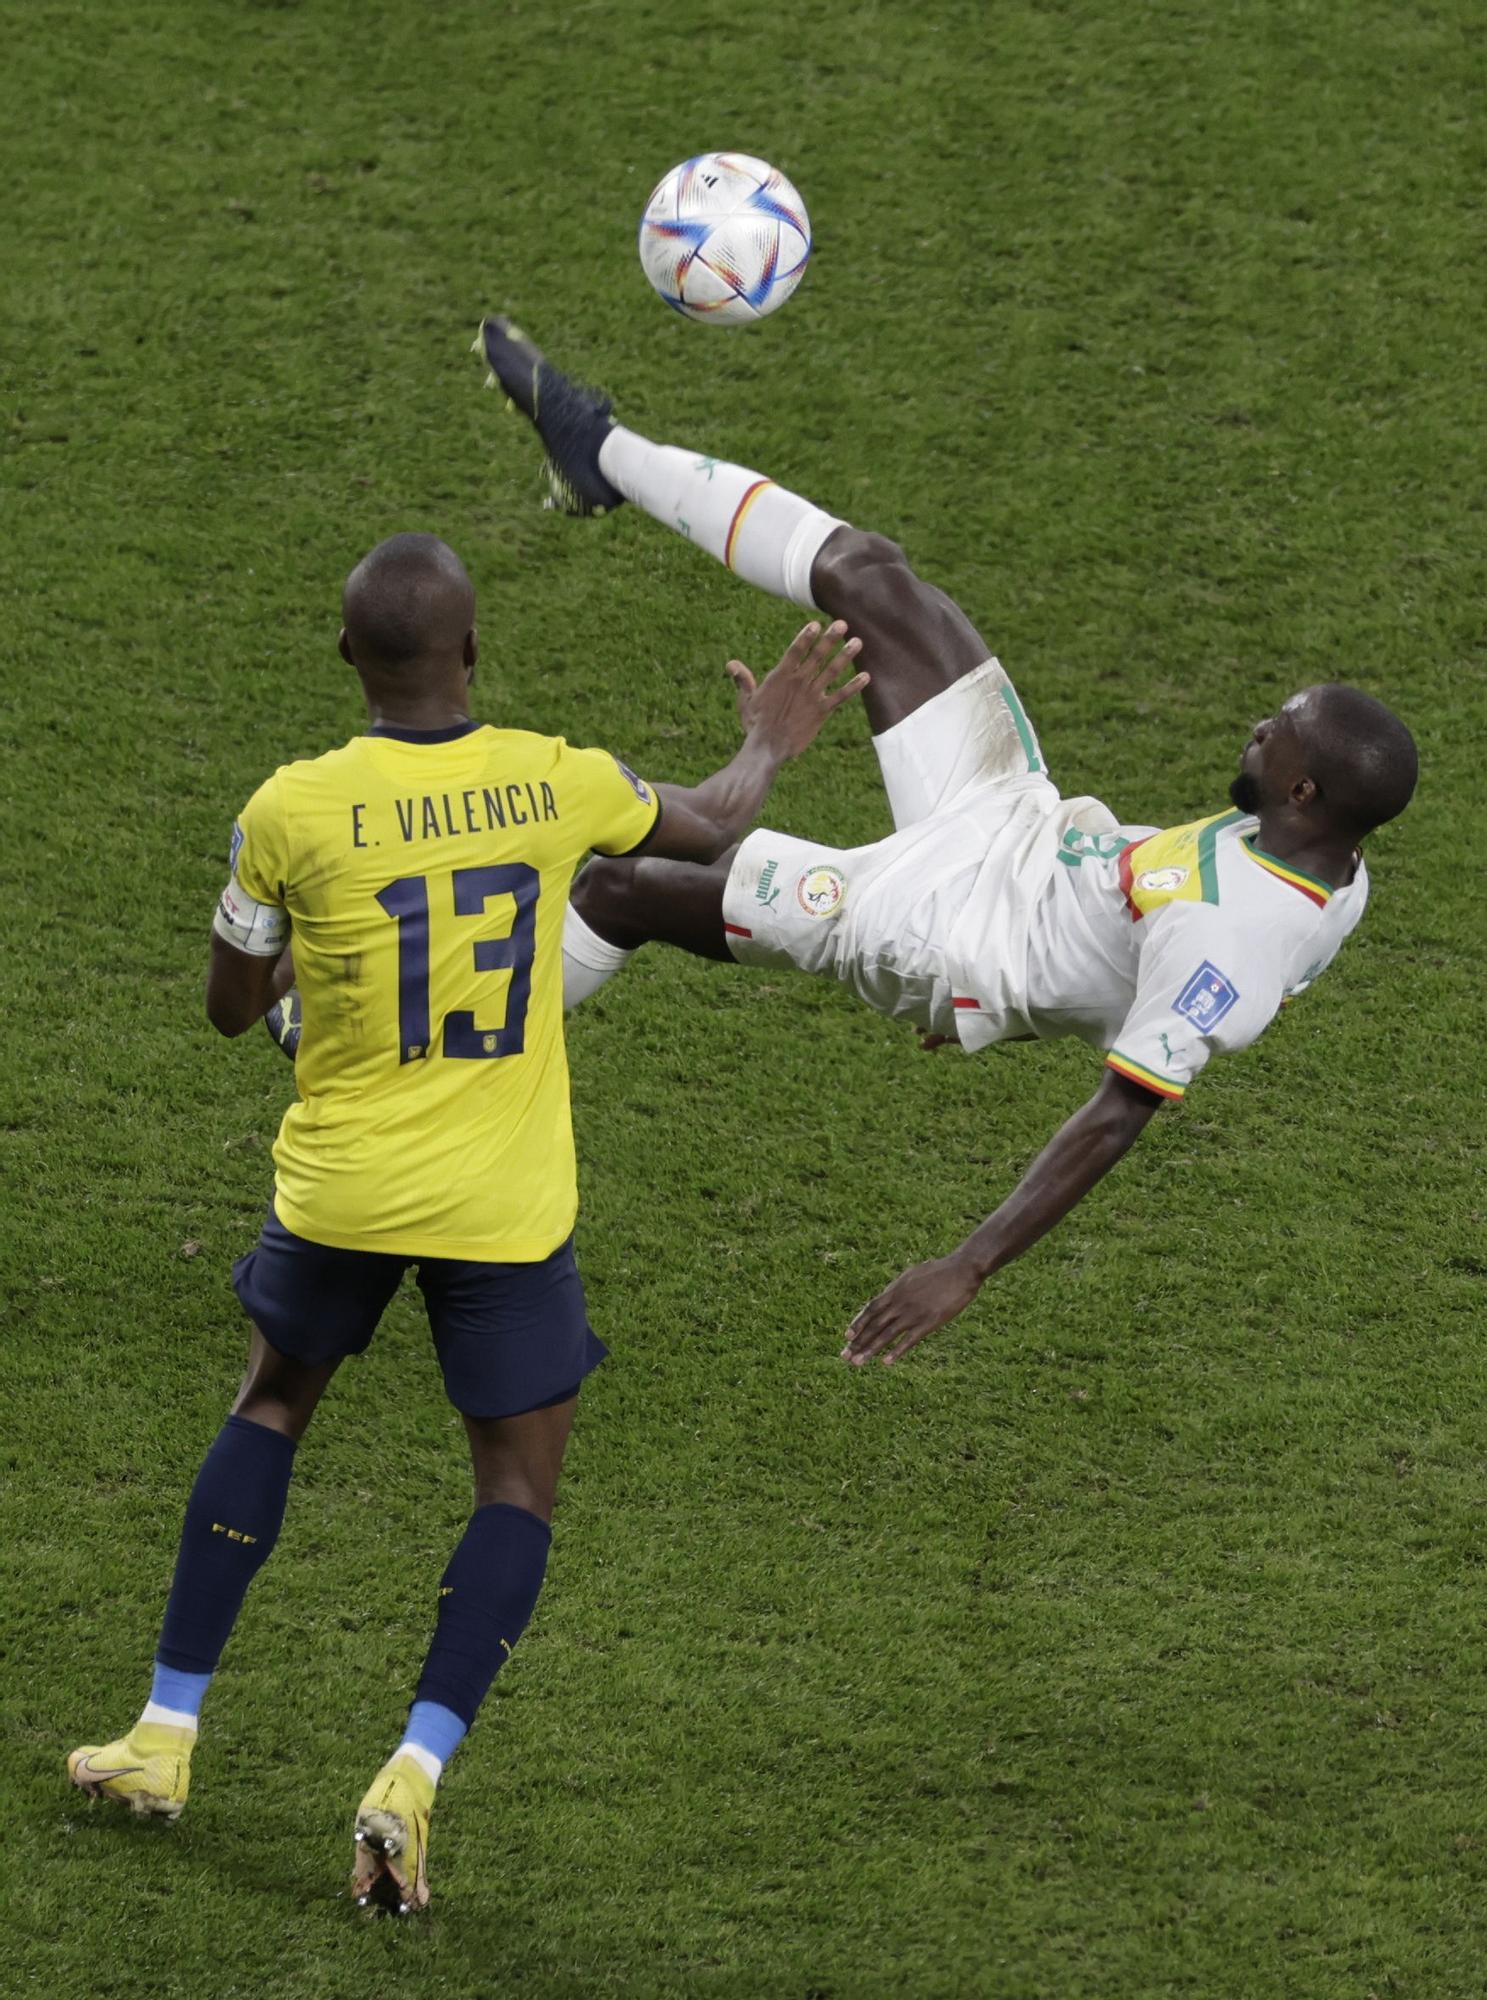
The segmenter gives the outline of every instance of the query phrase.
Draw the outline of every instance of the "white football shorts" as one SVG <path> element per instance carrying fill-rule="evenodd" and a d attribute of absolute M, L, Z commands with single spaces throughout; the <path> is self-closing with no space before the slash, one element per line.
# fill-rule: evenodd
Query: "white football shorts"
<path fill-rule="evenodd" d="M 877 1011 L 946 1035 L 954 1034 L 953 982 L 947 960 L 950 937 L 980 871 L 998 845 L 1019 839 L 1030 821 L 1050 816 L 1060 804 L 1035 735 L 1007 674 L 992 658 L 873 740 L 897 830 L 883 841 L 843 850 L 762 828 L 747 836 L 735 858 L 724 894 L 724 924 L 730 950 L 741 963 L 793 968 L 837 977 Z M 1012 931 L 1025 942 L 1025 915 Z"/>
<path fill-rule="evenodd" d="M 1040 744 L 1009 677 L 994 657 L 929 700 L 893 727 L 872 738 L 895 826 L 899 830 L 954 807 L 970 790 L 989 784 L 1019 784 L 1031 775 L 1049 779 Z"/>

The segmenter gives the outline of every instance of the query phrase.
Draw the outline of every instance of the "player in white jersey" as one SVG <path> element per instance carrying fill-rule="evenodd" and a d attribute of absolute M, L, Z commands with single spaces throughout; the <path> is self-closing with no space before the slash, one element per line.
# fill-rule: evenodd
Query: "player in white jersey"
<path fill-rule="evenodd" d="M 1243 1050 L 1330 962 L 1363 913 L 1369 882 L 1358 843 L 1409 803 L 1418 767 L 1408 728 L 1375 698 L 1341 683 L 1306 688 L 1253 730 L 1230 788 L 1231 809 L 1177 828 L 1121 824 L 1098 799 L 1060 797 L 1016 689 L 968 619 L 944 594 L 918 577 L 894 543 L 848 526 L 753 471 L 652 442 L 614 423 L 608 401 L 569 382 L 506 320 L 486 320 L 480 339 L 493 379 L 535 424 L 549 453 L 550 503 L 570 513 L 602 513 L 631 500 L 766 590 L 849 620 L 873 677 L 864 699 L 896 830 L 884 840 L 847 850 L 763 828 L 709 868 L 650 859 L 592 861 L 575 884 L 564 934 L 566 1004 L 577 1004 L 652 939 L 704 956 L 834 975 L 874 1008 L 971 1051 L 1002 1040 L 1077 1036 L 1104 1053 L 1104 1077 L 1091 1099 L 1063 1125 L 995 1212 L 947 1255 L 906 1270 L 855 1316 L 843 1353 L 849 1361 L 894 1360 L 965 1308 L 987 1278 L 1050 1230 L 1128 1150 L 1163 1101 L 1180 1098 L 1215 1050 Z"/>

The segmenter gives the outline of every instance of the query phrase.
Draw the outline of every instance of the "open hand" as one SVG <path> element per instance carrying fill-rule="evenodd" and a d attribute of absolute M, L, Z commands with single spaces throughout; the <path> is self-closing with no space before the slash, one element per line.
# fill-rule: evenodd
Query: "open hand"
<path fill-rule="evenodd" d="M 879 1354 L 888 1366 L 964 1309 L 980 1289 L 980 1281 L 955 1254 L 909 1268 L 859 1311 L 850 1325 L 841 1357 L 859 1367 Z"/>
<path fill-rule="evenodd" d="M 839 620 L 824 631 L 814 622 L 802 629 L 767 677 L 758 684 L 749 668 L 735 659 L 726 666 L 737 690 L 740 720 L 747 736 L 759 731 L 781 759 L 797 756 L 812 743 L 828 716 L 867 685 L 871 676 L 861 671 L 838 687 L 831 686 L 835 676 L 860 653 L 861 640 L 847 637 L 847 625 Z"/>

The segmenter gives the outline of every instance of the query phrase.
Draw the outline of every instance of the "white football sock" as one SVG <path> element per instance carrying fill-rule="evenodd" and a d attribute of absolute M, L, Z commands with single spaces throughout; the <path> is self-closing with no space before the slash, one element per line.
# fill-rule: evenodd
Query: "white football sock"
<path fill-rule="evenodd" d="M 199 1727 L 198 1716 L 188 1712 L 175 1710 L 151 1700 L 147 1702 L 139 1718 L 142 1723 L 163 1725 L 197 1734 Z"/>
<path fill-rule="evenodd" d="M 618 425 L 606 435 L 599 452 L 599 467 L 610 483 L 662 524 L 687 537 L 756 587 L 810 609 L 816 609 L 810 591 L 811 568 L 821 547 L 842 522 L 754 471 L 685 449 L 656 444 Z"/>
<path fill-rule="evenodd" d="M 634 953 L 604 940 L 591 928 L 570 903 L 565 912 L 563 939 L 563 992 L 565 1013 L 600 989 L 612 975 L 622 969 Z"/>
<path fill-rule="evenodd" d="M 413 1761 L 437 1784 L 441 1774 L 444 1761 L 422 1745 L 404 1738 L 393 1755 L 407 1758 Z"/>

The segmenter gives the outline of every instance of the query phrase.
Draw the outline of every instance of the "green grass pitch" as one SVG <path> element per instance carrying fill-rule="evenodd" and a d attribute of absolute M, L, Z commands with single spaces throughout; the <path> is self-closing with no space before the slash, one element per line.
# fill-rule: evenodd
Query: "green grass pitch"
<path fill-rule="evenodd" d="M 0 147 L 8 220 L 0 266 L 0 664 L 7 1053 L 0 1079 L 0 1621 L 5 1665 L 0 1993 L 74 2000 L 647 1995 L 883 2000 L 1449 2000 L 1483 1991 L 1484 1808 L 1482 750 L 1487 730 L 1480 11 L 1466 0 L 818 1 L 767 11 L 708 1 L 7 0 Z M 847 1316 L 904 1263 L 957 1241 L 1095 1080 L 1073 1045 L 932 1058 L 838 992 L 645 954 L 571 1030 L 591 1309 L 615 1356 L 585 1393 L 540 1614 L 440 1795 L 427 1925 L 366 1925 L 344 1899 L 350 1810 L 398 1730 L 468 1493 L 462 1442 L 409 1298 L 328 1400 L 302 1451 L 287 1524 L 211 1693 L 188 1816 L 169 1831 L 91 1809 L 64 1784 L 63 1753 L 126 1726 L 142 1697 L 185 1492 L 236 1382 L 245 1340 L 226 1270 L 257 1230 L 288 1073 L 262 1035 L 221 1044 L 199 1006 L 207 931 L 234 810 L 274 764 L 345 739 L 361 711 L 333 648 L 342 575 L 384 533 L 432 527 L 465 554 L 481 592 L 482 714 L 611 746 L 653 777 L 701 776 L 732 740 L 726 656 L 768 664 L 794 620 L 637 516 L 574 525 L 537 510 L 536 456 L 465 352 L 481 309 L 506 305 L 645 429 L 759 466 L 853 521 L 891 532 L 967 605 L 1014 673 L 1062 785 L 1161 821 L 1217 809 L 1250 720 L 1315 677 L 1355 677 L 1403 710 L 1423 747 L 1419 801 L 1373 845 L 1374 907 L 1333 971 L 1248 1056 L 1220 1063 L 1068 1224 L 903 1368 L 852 1375 L 835 1358 Z M 678 157 L 728 144 L 777 160 L 811 205 L 816 264 L 778 319 L 742 335 L 683 324 L 645 289 L 632 232 L 651 182 Z M 770 819 L 835 841 L 871 838 L 887 821 L 861 718 L 847 715 L 780 786 Z"/>

